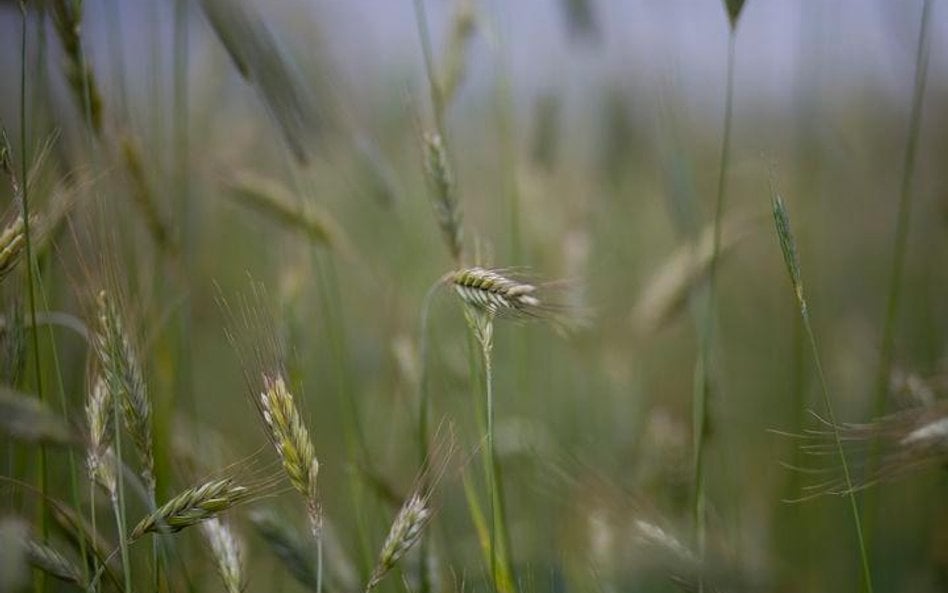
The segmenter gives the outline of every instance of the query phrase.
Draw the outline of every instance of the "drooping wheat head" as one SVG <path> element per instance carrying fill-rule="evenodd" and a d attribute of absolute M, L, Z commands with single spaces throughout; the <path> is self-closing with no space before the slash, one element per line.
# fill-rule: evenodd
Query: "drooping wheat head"
<path fill-rule="evenodd" d="M 216 517 L 222 513 L 256 496 L 254 488 L 240 485 L 230 478 L 210 480 L 199 486 L 187 489 L 168 501 L 154 512 L 142 519 L 129 535 L 129 541 L 136 540 L 146 533 L 151 532 L 169 531 L 173 533 Z"/>
<path fill-rule="evenodd" d="M 451 284 L 464 303 L 474 308 L 499 317 L 507 316 L 524 318 L 541 317 L 550 311 L 537 295 L 537 286 L 508 277 L 498 270 L 475 267 L 470 267 L 451 272 L 445 276 L 445 281 Z"/>

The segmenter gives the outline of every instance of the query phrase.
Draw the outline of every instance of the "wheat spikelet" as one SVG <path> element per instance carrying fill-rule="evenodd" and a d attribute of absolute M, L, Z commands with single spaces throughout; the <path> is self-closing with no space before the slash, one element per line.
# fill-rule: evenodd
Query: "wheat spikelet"
<path fill-rule="evenodd" d="M 93 71 L 85 60 L 80 33 L 82 23 L 81 2 L 74 2 L 70 0 L 56 0 L 52 3 L 54 27 L 66 57 L 66 76 L 75 102 L 80 112 L 84 115 L 88 114 L 93 131 L 98 135 L 102 130 L 102 100 Z"/>
<path fill-rule="evenodd" d="M 21 441 L 33 443 L 70 444 L 76 439 L 70 427 L 63 419 L 35 397 L 16 392 L 6 387 L 0 387 L 0 434 L 8 436 Z"/>
<path fill-rule="evenodd" d="M 427 498 L 419 493 L 414 493 L 404 504 L 399 511 L 394 520 L 365 590 L 371 591 L 397 563 L 419 540 L 432 515 Z"/>
<path fill-rule="evenodd" d="M 168 253 L 175 253 L 178 249 L 171 231 L 160 210 L 158 201 L 148 182 L 142 150 L 139 144 L 132 136 L 124 134 L 119 142 L 119 149 L 122 159 L 125 163 L 131 185 L 131 195 L 136 205 L 142 214 L 150 234 L 158 247 Z"/>
<path fill-rule="evenodd" d="M 259 407 L 268 431 L 268 436 L 279 454 L 283 468 L 292 486 L 303 496 L 307 503 L 307 508 L 314 531 L 318 533 L 320 512 L 317 496 L 317 480 L 319 465 L 312 442 L 307 429 L 282 376 L 271 377 L 265 374 L 263 378 L 263 389 L 259 397 Z"/>
<path fill-rule="evenodd" d="M 115 495 L 115 475 L 112 467 L 111 450 L 111 431 L 113 406 L 110 392 L 101 376 L 97 376 L 89 392 L 85 408 L 88 429 L 87 466 L 90 477 L 104 487 L 111 495 Z"/>
<path fill-rule="evenodd" d="M 328 213 L 309 204 L 305 209 L 296 204 L 296 200 L 284 186 L 275 180 L 245 172 L 239 174 L 226 185 L 230 192 L 248 206 L 272 218 L 283 225 L 301 232 L 314 243 L 342 249 L 349 249 L 340 228 Z"/>
<path fill-rule="evenodd" d="M 228 593 L 242 593 L 245 584 L 243 566 L 243 545 L 231 528 L 217 517 L 212 517 L 201 524 L 202 531 L 209 544 L 215 560 L 215 565 Z"/>
<path fill-rule="evenodd" d="M 449 249 L 450 255 L 455 262 L 460 263 L 463 250 L 463 236 L 462 217 L 454 178 L 442 138 L 436 133 L 424 135 L 425 153 L 425 167 L 429 188 L 432 197 L 437 222 Z"/>
<path fill-rule="evenodd" d="M 215 517 L 221 513 L 251 498 L 254 494 L 252 489 L 235 483 L 233 479 L 224 478 L 209 481 L 199 486 L 185 490 L 164 504 L 154 512 L 142 519 L 129 536 L 130 541 L 134 541 L 146 533 L 166 530 L 176 532 Z"/>
<path fill-rule="evenodd" d="M 714 259 L 714 227 L 708 226 L 693 244 L 687 244 L 678 249 L 660 266 L 651 279 L 646 282 L 632 311 L 631 320 L 636 333 L 642 338 L 650 337 L 671 321 L 684 307 L 693 291 L 707 278 Z M 746 222 L 742 219 L 735 218 L 724 221 L 721 231 L 721 242 L 717 256 L 719 261 L 746 235 Z"/>
<path fill-rule="evenodd" d="M 251 516 L 251 520 L 257 532 L 285 567 L 296 580 L 310 590 L 316 592 L 318 579 L 315 564 L 312 557 L 312 551 L 308 542 L 304 543 L 297 533 L 284 523 L 269 513 L 255 512 Z"/>
<path fill-rule="evenodd" d="M 29 563 L 43 572 L 63 581 L 79 585 L 83 584 L 80 568 L 56 549 L 29 537 L 25 543 L 26 557 Z"/>
<path fill-rule="evenodd" d="M 0 234 L 0 280 L 6 277 L 16 266 L 22 258 L 25 252 L 25 243 L 24 220 L 22 216 L 18 216 L 14 221 L 6 226 Z M 31 216 L 31 224 L 38 222 L 35 216 Z"/>
<path fill-rule="evenodd" d="M 138 357 L 114 303 L 105 291 L 101 291 L 97 298 L 98 326 L 93 341 L 95 350 L 106 387 L 113 397 L 119 398 L 125 422 L 139 455 L 142 467 L 141 475 L 150 493 L 154 491 L 154 459 L 151 420 L 151 406 Z"/>
<path fill-rule="evenodd" d="M 467 50 L 470 41 L 475 31 L 477 17 L 472 0 L 460 0 L 457 7 L 452 21 L 445 54 L 445 60 L 441 75 L 439 88 L 443 105 L 447 106 L 451 104 L 466 74 L 467 56 Z"/>
<path fill-rule="evenodd" d="M 495 315 L 507 315 L 533 317 L 540 316 L 544 311 L 544 303 L 534 294 L 537 290 L 536 286 L 509 278 L 498 271 L 476 267 L 472 267 L 450 272 L 445 279 L 451 283 L 462 301 L 474 308 Z"/>

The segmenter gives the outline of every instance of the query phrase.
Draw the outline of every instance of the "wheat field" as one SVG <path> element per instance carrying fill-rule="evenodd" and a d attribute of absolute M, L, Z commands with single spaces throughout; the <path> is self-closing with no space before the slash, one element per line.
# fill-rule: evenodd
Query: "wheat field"
<path fill-rule="evenodd" d="M 780 0 L 680 0 L 658 3 L 617 0 L 361 0 L 345 3 L 316 0 L 6 0 L 0 8 L 0 592 L 532 593 L 889 591 L 918 593 L 948 591 L 948 195 L 948 26 L 943 1 L 833 2 L 813 7 Z"/>

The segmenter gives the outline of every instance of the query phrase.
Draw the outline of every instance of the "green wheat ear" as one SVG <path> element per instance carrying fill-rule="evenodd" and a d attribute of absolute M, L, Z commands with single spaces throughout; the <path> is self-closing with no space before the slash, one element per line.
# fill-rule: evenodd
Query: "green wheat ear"
<path fill-rule="evenodd" d="M 724 0 L 725 8 L 727 12 L 731 28 L 734 29 L 737 25 L 738 19 L 747 0 Z"/>
<path fill-rule="evenodd" d="M 780 247 L 786 267 L 792 282 L 798 303 L 802 311 L 806 312 L 806 302 L 804 296 L 802 279 L 800 270 L 799 259 L 795 241 L 786 207 L 780 195 L 774 189 L 771 193 L 772 210 Z"/>

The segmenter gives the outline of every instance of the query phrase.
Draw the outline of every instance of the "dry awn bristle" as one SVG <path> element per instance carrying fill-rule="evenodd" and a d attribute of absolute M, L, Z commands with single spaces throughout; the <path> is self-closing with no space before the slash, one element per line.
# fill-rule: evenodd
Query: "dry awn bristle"
<path fill-rule="evenodd" d="M 416 492 L 401 508 L 392 525 L 366 589 L 368 591 L 374 588 L 391 568 L 418 542 L 431 516 L 431 511 L 425 497 Z"/>
<path fill-rule="evenodd" d="M 138 357 L 114 304 L 109 298 L 106 292 L 102 291 L 98 296 L 97 302 L 98 312 L 98 330 L 94 340 L 94 346 L 104 377 L 105 384 L 112 397 L 119 398 L 125 421 L 137 450 L 142 464 L 142 478 L 150 492 L 154 492 L 154 460 L 151 424 L 151 407 Z"/>
<path fill-rule="evenodd" d="M 314 530 L 318 530 L 319 520 L 319 508 L 317 496 L 317 480 L 319 465 L 315 454 L 315 450 L 306 427 L 282 376 L 271 377 L 264 374 L 263 379 L 264 390 L 260 393 L 260 409 L 269 432 L 269 436 L 281 459 L 283 468 L 291 484 L 306 500 L 311 522 Z"/>
<path fill-rule="evenodd" d="M 217 570 L 228 593 L 240 593 L 244 590 L 243 557 L 242 544 L 232 529 L 218 518 L 210 518 L 201 525 L 203 533 L 209 544 L 214 557 Z"/>
<path fill-rule="evenodd" d="M 433 133 L 424 136 L 426 173 L 435 211 L 437 222 L 447 244 L 452 258 L 456 262 L 460 262 L 463 248 L 463 239 L 462 218 L 454 179 L 444 144 L 440 135 Z"/>
<path fill-rule="evenodd" d="M 880 460 L 877 466 L 865 472 L 862 479 L 852 485 L 852 490 L 859 491 L 881 482 L 892 481 L 913 472 L 941 465 L 948 461 L 948 402 L 939 402 L 929 406 L 910 409 L 886 416 L 864 424 L 841 424 L 835 427 L 849 455 L 853 456 L 856 468 L 865 466 L 867 454 L 874 447 L 878 447 Z M 798 468 L 812 476 L 825 476 L 826 480 L 803 487 L 804 492 L 799 501 L 826 494 L 848 494 L 849 488 L 837 475 L 837 467 L 821 467 Z M 790 435 L 801 441 L 800 451 L 815 459 L 821 459 L 834 449 L 831 430 L 812 430 L 802 435 Z M 832 430 L 832 424 L 824 421 Z"/>
<path fill-rule="evenodd" d="M 186 490 L 163 505 L 153 513 L 142 519 L 129 536 L 129 540 L 136 540 L 146 533 L 165 530 L 175 532 L 213 518 L 252 497 L 253 493 L 251 489 L 237 484 L 230 478 L 209 481 L 198 487 Z"/>
<path fill-rule="evenodd" d="M 458 270 L 451 273 L 448 278 L 463 301 L 474 308 L 496 315 L 508 314 L 534 316 L 542 312 L 542 304 L 539 298 L 535 296 L 536 286 L 511 279 L 495 271 L 477 267 Z"/>

